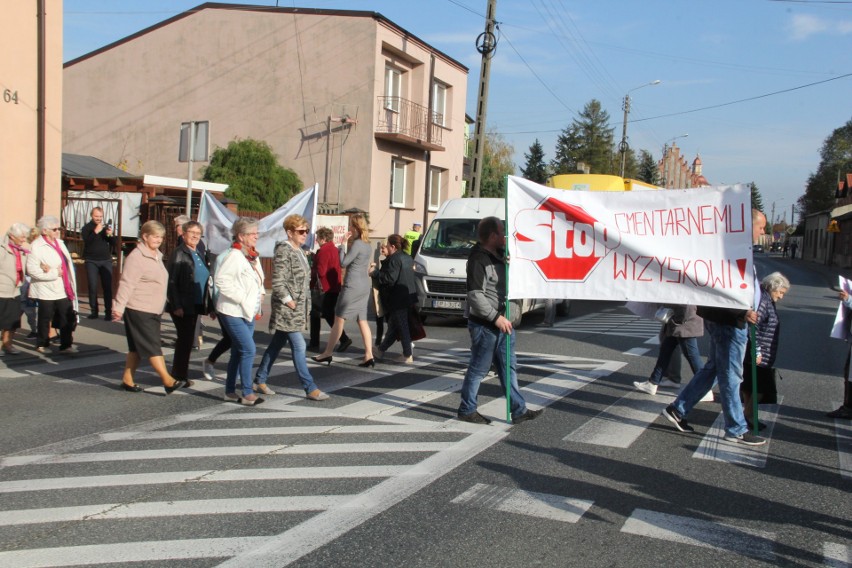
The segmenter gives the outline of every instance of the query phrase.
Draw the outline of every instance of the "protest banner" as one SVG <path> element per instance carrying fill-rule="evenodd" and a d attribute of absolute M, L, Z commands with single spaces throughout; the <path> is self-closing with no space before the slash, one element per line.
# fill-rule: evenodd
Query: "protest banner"
<path fill-rule="evenodd" d="M 509 266 L 509 297 L 559 298 L 689 304 L 746 309 L 751 307 L 754 299 L 750 191 L 745 185 L 637 192 L 568 191 L 548 188 L 514 176 L 508 176 L 507 211 Z"/>
<path fill-rule="evenodd" d="M 257 250 L 261 257 L 270 258 L 274 256 L 274 247 L 277 242 L 287 240 L 287 234 L 283 227 L 284 218 L 292 214 L 298 214 L 307 219 L 312 230 L 304 247 L 309 248 L 313 245 L 313 235 L 317 206 L 318 185 L 315 184 L 294 196 L 283 205 L 259 221 Z M 197 220 L 204 226 L 204 232 L 207 249 L 214 254 L 220 254 L 228 249 L 232 244 L 231 227 L 239 216 L 226 208 L 209 193 L 204 192 Z"/>

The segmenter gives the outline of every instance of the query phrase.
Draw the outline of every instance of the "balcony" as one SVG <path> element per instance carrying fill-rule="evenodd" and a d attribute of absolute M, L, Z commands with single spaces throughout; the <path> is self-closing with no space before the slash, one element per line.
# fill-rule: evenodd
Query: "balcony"
<path fill-rule="evenodd" d="M 444 128 L 429 120 L 428 108 L 401 97 L 378 96 L 377 121 L 375 133 L 376 138 L 382 139 L 411 146 L 422 150 L 443 151 L 442 138 Z"/>

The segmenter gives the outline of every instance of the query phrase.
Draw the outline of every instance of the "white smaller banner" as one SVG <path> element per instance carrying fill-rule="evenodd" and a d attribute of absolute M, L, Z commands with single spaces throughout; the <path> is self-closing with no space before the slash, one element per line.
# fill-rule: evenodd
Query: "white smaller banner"
<path fill-rule="evenodd" d="M 345 215 L 316 215 L 316 226 L 312 228 L 314 232 L 321 227 L 326 227 L 331 229 L 334 235 L 333 242 L 338 247 L 343 246 L 346 242 L 345 234 L 349 229 L 349 217 Z"/>
<path fill-rule="evenodd" d="M 299 193 L 269 215 L 258 220 L 259 226 L 259 235 L 257 249 L 261 257 L 270 258 L 274 256 L 274 247 L 277 242 L 287 240 L 287 234 L 283 227 L 284 218 L 292 214 L 298 214 L 304 217 L 313 229 L 315 222 L 317 205 L 318 185 L 315 184 Z M 206 246 L 212 254 L 220 254 L 228 249 L 232 244 L 231 227 L 239 216 L 226 208 L 208 192 L 204 191 L 198 220 L 204 227 Z M 310 234 L 304 246 L 309 249 L 313 244 L 313 235 Z"/>
<path fill-rule="evenodd" d="M 510 255 L 509 298 L 559 298 L 686 304 L 746 309 L 752 306 L 754 297 L 750 189 L 744 185 L 689 189 L 634 192 L 567 191 L 545 187 L 515 176 L 509 176 L 507 196 L 508 251 Z"/>
<path fill-rule="evenodd" d="M 831 338 L 842 339 L 844 340 L 849 339 L 850 324 L 852 324 L 852 314 L 849 308 L 841 301 L 838 306 L 836 316 L 830 336 Z M 839 280 L 839 289 L 852 295 L 852 282 L 842 276 L 838 276 Z"/>

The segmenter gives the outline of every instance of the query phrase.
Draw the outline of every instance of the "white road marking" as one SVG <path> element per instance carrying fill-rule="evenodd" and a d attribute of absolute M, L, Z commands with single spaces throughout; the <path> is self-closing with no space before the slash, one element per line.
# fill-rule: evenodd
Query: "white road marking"
<path fill-rule="evenodd" d="M 705 435 L 693 455 L 694 458 L 725 462 L 761 468 L 766 466 L 772 431 L 777 420 L 777 412 L 784 397 L 778 395 L 778 404 L 761 406 L 758 412 L 759 421 L 765 423 L 768 427 L 759 435 L 767 439 L 767 443 L 761 446 L 747 446 L 743 444 L 724 440 L 724 415 L 720 412 L 713 424 Z"/>
<path fill-rule="evenodd" d="M 642 348 L 636 347 L 638 348 L 632 348 L 622 353 L 625 355 L 632 356 L 640 356 L 644 355 L 651 350 L 648 348 Z"/>
<path fill-rule="evenodd" d="M 86 505 L 82 506 L 4 511 L 0 512 L 0 526 L 115 519 L 125 519 L 167 517 L 190 515 L 205 515 L 305 511 L 322 511 L 350 499 L 352 495 L 319 495 L 313 496 L 264 497 L 260 498 L 243 497 L 231 499 L 175 500 L 156 502 L 140 502 Z"/>
<path fill-rule="evenodd" d="M 621 532 L 706 548 L 722 552 L 728 552 L 760 559 L 771 563 L 775 560 L 774 547 L 775 533 L 731 526 L 716 522 L 666 514 L 642 509 L 635 509 L 622 528 Z"/>
<path fill-rule="evenodd" d="M 838 419 L 834 419 L 836 435 L 838 455 L 838 466 L 841 477 L 848 481 L 852 480 L 852 425 L 848 420 Z M 834 401 L 832 408 L 837 408 L 842 404 L 838 401 Z"/>
<path fill-rule="evenodd" d="M 824 566 L 832 568 L 849 568 L 852 560 L 852 545 L 842 544 L 838 543 L 827 542 L 823 544 Z"/>
<path fill-rule="evenodd" d="M 657 395 L 652 397 L 644 393 L 636 392 L 631 392 L 563 438 L 563 441 L 584 443 L 619 448 L 628 448 L 642 434 L 646 431 L 649 425 L 659 418 L 663 408 L 674 400 L 674 395 L 659 391 Z"/>
<path fill-rule="evenodd" d="M 492 509 L 497 511 L 513 513 L 570 523 L 576 523 L 592 505 L 593 501 L 568 498 L 558 495 L 534 492 L 483 484 L 476 484 L 451 502 L 461 505 Z"/>
<path fill-rule="evenodd" d="M 421 424 L 409 425 L 332 425 L 255 428 L 215 429 L 175 431 L 129 432 L 107 433 L 101 435 L 104 441 L 112 441 L 134 439 L 138 440 L 202 438 L 215 437 L 225 438 L 259 436 L 277 436 L 312 434 L 348 434 L 407 433 L 432 432 L 438 429 L 445 429 L 437 422 L 430 423 L 425 422 Z"/>

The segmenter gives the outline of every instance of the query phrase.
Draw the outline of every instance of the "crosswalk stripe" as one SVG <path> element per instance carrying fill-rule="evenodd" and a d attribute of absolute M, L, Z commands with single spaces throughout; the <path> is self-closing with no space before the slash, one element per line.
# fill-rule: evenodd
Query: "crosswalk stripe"
<path fill-rule="evenodd" d="M 387 465 L 382 466 L 277 468 L 238 469 L 217 471 L 210 470 L 162 472 L 141 474 L 125 474 L 58 478 L 26 479 L 0 482 L 0 493 L 8 493 L 78 488 L 91 488 L 130 485 L 147 485 L 201 482 L 210 482 L 287 479 L 382 478 L 397 475 L 409 467 Z"/>
<path fill-rule="evenodd" d="M 6 568 L 50 568 L 69 565 L 80 566 L 98 565 L 107 562 L 117 564 L 135 562 L 161 562 L 204 558 L 229 557 L 260 547 L 267 541 L 266 537 L 236 537 L 230 536 L 226 538 L 136 542 L 126 542 L 110 544 L 34 549 L 0 552 L 0 564 Z"/>
<path fill-rule="evenodd" d="M 663 408 L 674 400 L 674 395 L 668 393 L 658 392 L 657 396 L 651 397 L 643 393 L 631 392 L 625 396 L 563 438 L 563 441 L 584 443 L 619 448 L 627 448 L 646 431 L 648 426 L 658 418 Z"/>
<path fill-rule="evenodd" d="M 363 434 L 390 433 L 410 433 L 431 432 L 438 428 L 438 422 L 433 425 L 425 424 L 418 425 L 338 425 L 304 426 L 257 428 L 241 428 L 155 431 L 145 432 L 129 432 L 105 433 L 101 435 L 104 441 L 168 439 L 177 439 L 219 437 L 226 438 L 235 437 L 289 435 L 318 434 Z"/>
<path fill-rule="evenodd" d="M 321 511 L 340 504 L 353 496 L 350 495 L 319 495 L 315 496 L 300 496 L 221 499 L 208 499 L 200 500 L 96 504 L 81 506 L 4 511 L 0 512 L 0 526 L 116 519 L 130 519 L 180 516 L 305 511 Z"/>
<path fill-rule="evenodd" d="M 388 443 L 328 444 L 277 445 L 251 446 L 226 446 L 153 450 L 102 452 L 76 454 L 42 455 L 4 459 L 5 466 L 19 466 L 28 465 L 34 461 L 44 464 L 95 463 L 103 462 L 163 459 L 187 459 L 194 458 L 257 455 L 314 455 L 335 454 L 433 452 L 440 451 L 450 446 L 449 442 L 396 443 Z"/>
<path fill-rule="evenodd" d="M 829 542 L 825 542 L 823 548 L 824 566 L 831 568 L 849 568 L 852 560 L 852 545 Z"/>
<path fill-rule="evenodd" d="M 771 562 L 775 559 L 774 546 L 775 533 L 732 526 L 711 521 L 667 514 L 636 508 L 622 527 L 621 532 L 726 552 L 730 552 Z"/>
<path fill-rule="evenodd" d="M 483 508 L 570 523 L 577 523 L 586 511 L 593 505 L 593 501 L 576 499 L 551 494 L 527 491 L 478 483 L 454 499 L 453 503 Z"/>
<path fill-rule="evenodd" d="M 759 434 L 767 439 L 767 443 L 761 446 L 747 446 L 743 444 L 724 440 L 724 416 L 721 412 L 703 438 L 693 455 L 694 458 L 711 460 L 762 468 L 766 467 L 771 436 L 783 396 L 778 395 L 778 404 L 762 406 L 758 413 L 760 421 L 767 424 L 767 429 Z"/>

